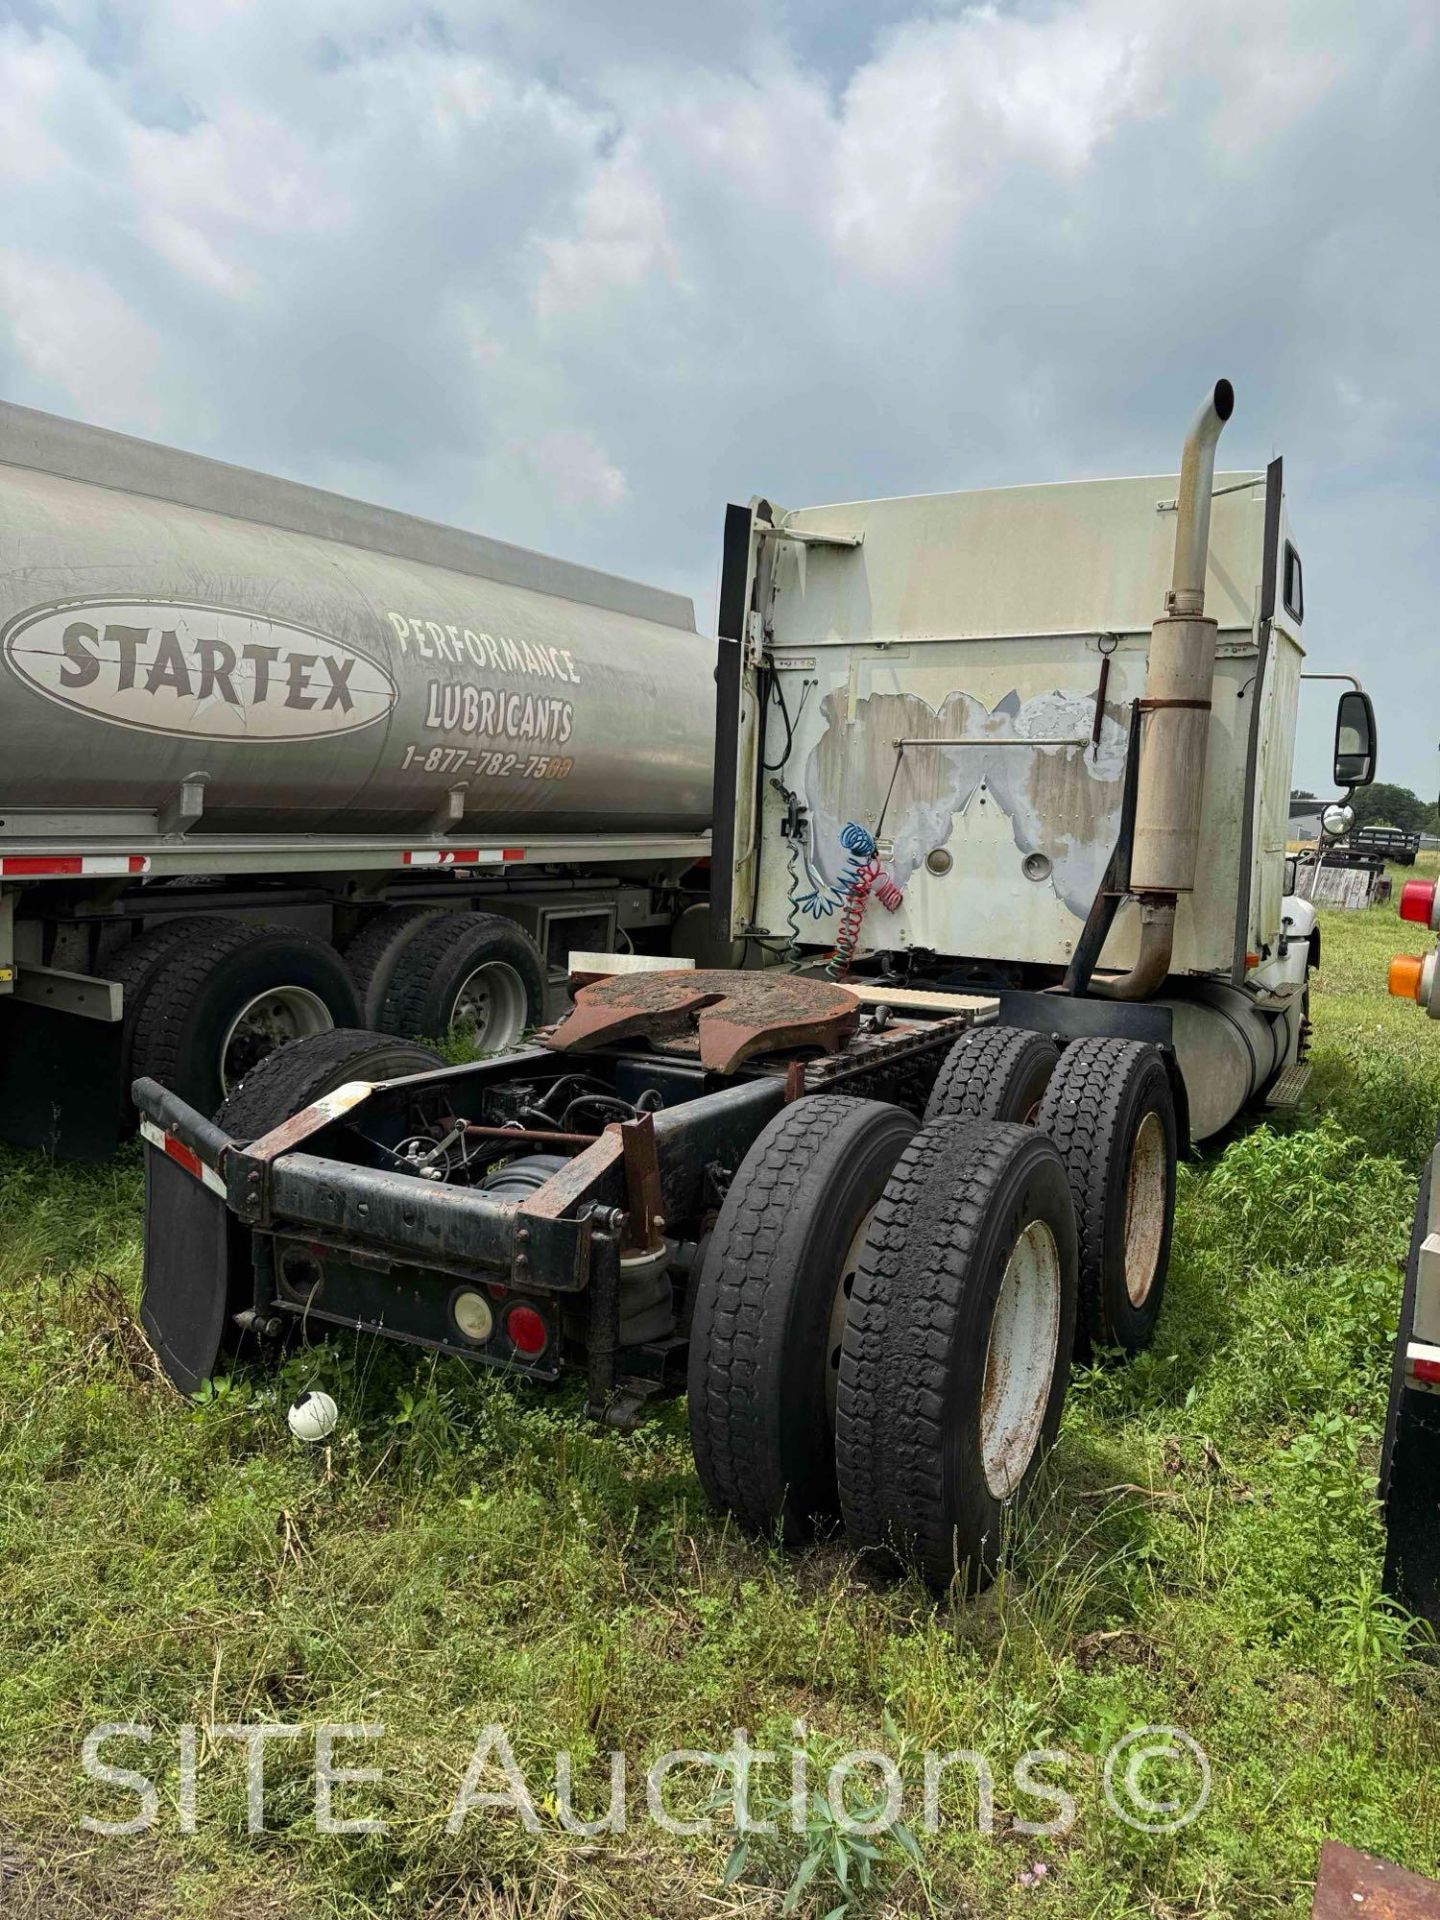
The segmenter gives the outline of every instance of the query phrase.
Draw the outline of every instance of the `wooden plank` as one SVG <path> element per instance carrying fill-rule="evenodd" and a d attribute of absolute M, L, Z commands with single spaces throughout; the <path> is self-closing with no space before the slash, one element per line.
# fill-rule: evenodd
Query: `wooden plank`
<path fill-rule="evenodd" d="M 899 987 L 885 987 L 853 981 L 840 983 L 864 1005 L 884 1004 L 898 1011 L 928 1011 L 947 1014 L 969 1012 L 977 1017 L 998 1012 L 999 1002 L 995 997 Z"/>

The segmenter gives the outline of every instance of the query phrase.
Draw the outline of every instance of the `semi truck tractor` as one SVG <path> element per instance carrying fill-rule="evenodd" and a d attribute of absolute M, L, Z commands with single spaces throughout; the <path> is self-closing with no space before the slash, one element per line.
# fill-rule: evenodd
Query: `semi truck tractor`
<path fill-rule="evenodd" d="M 1440 1172 L 1439 1143 L 1422 1171 L 1405 1272 L 1382 1457 L 1381 1494 L 1387 1525 L 1386 1590 L 1440 1632 Z M 1415 1001 L 1430 1019 L 1440 1019 L 1440 953 L 1433 949 L 1427 953 L 1397 955 L 1390 964 L 1388 987 L 1393 996 Z M 1440 889 L 1434 881 L 1412 880 L 1401 889 L 1400 917 L 1433 934 L 1440 930 Z"/>
<path fill-rule="evenodd" d="M 1280 466 L 1215 478 L 1215 448 L 1234 396 L 1219 382 L 1192 425 L 1179 475 L 785 511 L 762 498 L 727 512 L 719 619 L 711 914 L 687 961 L 577 959 L 570 1010 L 523 1050 L 458 1067 L 392 1033 L 336 1030 L 278 1048 L 241 1078 L 215 1116 L 152 1074 L 135 1083 L 147 1149 L 144 1322 L 173 1380 L 191 1389 L 246 1341 L 277 1347 L 305 1326 L 410 1343 L 543 1381 L 578 1372 L 596 1418 L 628 1426 L 654 1396 L 685 1390 L 698 1473 L 713 1501 L 759 1532 L 796 1541 L 838 1514 L 856 1547 L 901 1555 L 936 1585 L 983 1583 L 1059 1422 L 1074 1352 L 1136 1354 L 1151 1342 L 1164 1297 L 1179 1156 L 1258 1102 L 1292 1099 L 1304 1067 L 1306 977 L 1316 956 L 1313 910 L 1281 893 L 1290 766 L 1302 672 L 1300 560 L 1287 526 Z M 1374 775 L 1373 716 L 1353 687 L 1341 699 L 1335 777 L 1348 790 Z"/>
<path fill-rule="evenodd" d="M 157 1075 L 208 1113 L 276 1043 L 347 1026 L 436 1035 L 459 1025 L 482 1047 L 507 1045 L 538 1020 L 570 947 L 669 946 L 673 923 L 702 900 L 693 869 L 709 852 L 713 662 L 687 599 L 462 532 L 10 405 L 0 408 L 0 1137 L 92 1156 L 113 1146 L 135 1074 Z"/>

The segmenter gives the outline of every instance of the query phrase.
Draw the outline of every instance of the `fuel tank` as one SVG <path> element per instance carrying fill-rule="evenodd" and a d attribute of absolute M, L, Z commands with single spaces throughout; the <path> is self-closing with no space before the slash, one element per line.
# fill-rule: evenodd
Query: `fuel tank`
<path fill-rule="evenodd" d="M 714 720 L 713 644 L 695 633 L 692 603 L 682 597 L 348 499 L 9 405 L 0 411 L 0 798 L 8 816 L 34 809 L 161 809 L 194 774 L 206 775 L 204 816 L 194 831 L 407 831 L 440 814 L 460 787 L 465 822 L 532 832 L 694 830 L 709 824 Z"/>

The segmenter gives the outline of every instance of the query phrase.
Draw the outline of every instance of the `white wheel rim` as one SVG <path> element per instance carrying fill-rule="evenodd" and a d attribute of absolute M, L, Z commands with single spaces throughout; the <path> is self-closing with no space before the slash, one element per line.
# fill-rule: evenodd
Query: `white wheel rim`
<path fill-rule="evenodd" d="M 1125 1282 L 1131 1304 L 1138 1308 L 1145 1304 L 1157 1278 L 1164 1228 L 1167 1180 L 1164 1127 L 1159 1115 L 1152 1110 L 1145 1115 L 1132 1143 L 1127 1176 L 1124 1238 Z"/>
<path fill-rule="evenodd" d="M 850 1242 L 842 1260 L 832 1300 L 826 1352 L 825 1382 L 827 1412 L 832 1433 L 835 1425 L 841 1352 L 849 1302 L 861 1253 L 875 1210 L 872 1206 L 865 1214 Z"/>
<path fill-rule="evenodd" d="M 990 1328 L 981 1405 L 981 1450 L 986 1481 L 992 1496 L 1008 1499 L 1022 1482 L 1039 1446 L 1056 1367 L 1061 1311 L 1061 1262 L 1055 1239 L 1046 1222 L 1033 1218 L 1017 1238 L 1006 1265 Z"/>
<path fill-rule="evenodd" d="M 281 985 L 253 997 L 237 1013 L 226 1032 L 220 1048 L 220 1078 L 223 1091 L 228 1094 L 258 1062 L 284 1043 L 332 1030 L 335 1024 L 329 1008 L 315 992 L 295 985 Z"/>
<path fill-rule="evenodd" d="M 524 982 L 516 969 L 503 961 L 490 961 L 479 966 L 461 983 L 452 1006 L 450 1026 L 466 1034 L 473 1044 L 492 1052 L 514 1045 L 524 1031 L 528 1017 L 528 1005 Z"/>

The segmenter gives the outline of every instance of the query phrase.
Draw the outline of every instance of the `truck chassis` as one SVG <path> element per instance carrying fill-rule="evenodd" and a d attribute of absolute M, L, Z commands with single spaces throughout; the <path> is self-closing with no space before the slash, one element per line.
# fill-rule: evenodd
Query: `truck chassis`
<path fill-rule="evenodd" d="M 312 1325 L 421 1346 L 542 1382 L 581 1372 L 591 1416 L 628 1429 L 651 1399 L 689 1389 L 692 1440 L 706 1490 L 750 1526 L 798 1541 L 838 1505 L 858 1546 L 897 1547 L 937 1585 L 982 1583 L 998 1561 L 1002 1511 L 1027 1485 L 1059 1423 L 1083 1284 L 1095 1295 L 1080 1339 L 1115 1339 L 1081 1258 L 1077 1211 L 1099 1206 L 1087 1237 L 1122 1274 L 1133 1245 L 1147 1266 L 1128 1296 L 1148 1329 L 1159 1310 L 1174 1202 L 1175 1112 L 1163 1050 L 1130 1039 L 1077 1039 L 1061 1051 L 1048 1036 L 995 1023 L 991 1001 L 918 1017 L 791 974 L 673 972 L 592 983 L 541 1044 L 465 1066 L 443 1066 L 411 1044 L 360 1032 L 322 1034 L 270 1054 L 211 1121 L 151 1079 L 135 1083 L 147 1158 L 144 1323 L 172 1380 L 190 1392 L 245 1340 L 276 1343 Z M 930 1445 L 931 1487 L 872 1471 L 885 1450 L 874 1425 L 904 1429 L 906 1391 L 919 1392 L 929 1363 L 947 1415 Z M 1108 1131 L 1075 1139 L 1080 1086 L 1118 1090 Z M 846 1487 L 847 1444 L 871 1483 Z"/>

